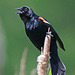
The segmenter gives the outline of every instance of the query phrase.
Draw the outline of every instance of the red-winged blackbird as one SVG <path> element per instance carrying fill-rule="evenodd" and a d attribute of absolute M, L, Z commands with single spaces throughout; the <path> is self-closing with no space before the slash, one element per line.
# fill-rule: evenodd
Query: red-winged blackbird
<path fill-rule="evenodd" d="M 56 40 L 57 41 L 58 41 L 60 47 L 64 50 L 65 50 L 64 47 L 64 46 L 60 38 L 52 26 L 48 21 L 47 23 L 47 20 L 42 17 L 35 14 L 32 9 L 26 6 L 20 8 L 16 8 L 21 11 L 17 12 L 18 15 L 19 13 L 20 17 L 24 23 L 25 27 L 25 30 L 27 35 L 33 44 L 34 44 L 40 51 L 42 46 L 43 48 L 45 36 L 47 31 L 48 31 L 48 27 L 50 27 L 53 37 L 51 39 L 50 54 L 51 59 L 50 60 L 52 72 L 52 75 L 65 75 L 65 72 L 66 68 L 60 59 L 58 55 L 57 48 Z"/>

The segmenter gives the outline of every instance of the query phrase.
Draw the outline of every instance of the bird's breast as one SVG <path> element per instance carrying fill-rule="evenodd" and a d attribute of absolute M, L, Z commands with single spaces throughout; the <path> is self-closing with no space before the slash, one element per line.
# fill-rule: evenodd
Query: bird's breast
<path fill-rule="evenodd" d="M 44 38 L 45 38 L 46 32 L 47 31 L 47 28 L 45 27 L 41 24 L 36 22 L 35 25 L 32 24 L 32 26 L 29 28 L 29 26 L 27 28 L 24 29 L 26 30 L 26 33 L 30 40 L 32 41 L 32 42 L 38 49 L 41 49 L 41 47 L 43 47 L 43 44 L 44 44 Z M 32 27 L 36 25 L 36 27 Z M 29 25 L 29 24 L 28 24 Z"/>

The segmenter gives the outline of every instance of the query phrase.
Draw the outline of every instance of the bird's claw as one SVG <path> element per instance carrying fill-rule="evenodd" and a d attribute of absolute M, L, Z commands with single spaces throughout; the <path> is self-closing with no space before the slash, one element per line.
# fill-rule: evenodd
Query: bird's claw
<path fill-rule="evenodd" d="M 51 30 L 50 32 L 46 32 L 46 35 L 50 35 L 49 36 L 53 37 Z"/>

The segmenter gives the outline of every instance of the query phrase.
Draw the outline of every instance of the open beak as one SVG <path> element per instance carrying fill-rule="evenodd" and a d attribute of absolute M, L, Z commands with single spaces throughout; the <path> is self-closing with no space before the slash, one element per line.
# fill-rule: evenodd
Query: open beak
<path fill-rule="evenodd" d="M 17 12 L 17 14 L 22 14 L 23 12 L 22 13 L 22 8 L 16 8 L 16 9 L 21 11 Z"/>
<path fill-rule="evenodd" d="M 21 11 L 23 9 L 20 8 L 16 8 L 16 9 Z"/>
<path fill-rule="evenodd" d="M 16 13 L 18 14 L 22 14 L 22 12 L 20 11 L 18 12 Z"/>

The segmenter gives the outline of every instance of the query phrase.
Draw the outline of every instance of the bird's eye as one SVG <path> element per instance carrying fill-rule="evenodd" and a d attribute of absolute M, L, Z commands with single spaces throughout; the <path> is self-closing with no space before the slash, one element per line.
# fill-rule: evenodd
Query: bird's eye
<path fill-rule="evenodd" d="M 26 7 L 23 7 L 22 10 L 26 12 L 30 10 Z"/>
<path fill-rule="evenodd" d="M 25 8 L 25 11 L 28 11 L 28 8 Z"/>

